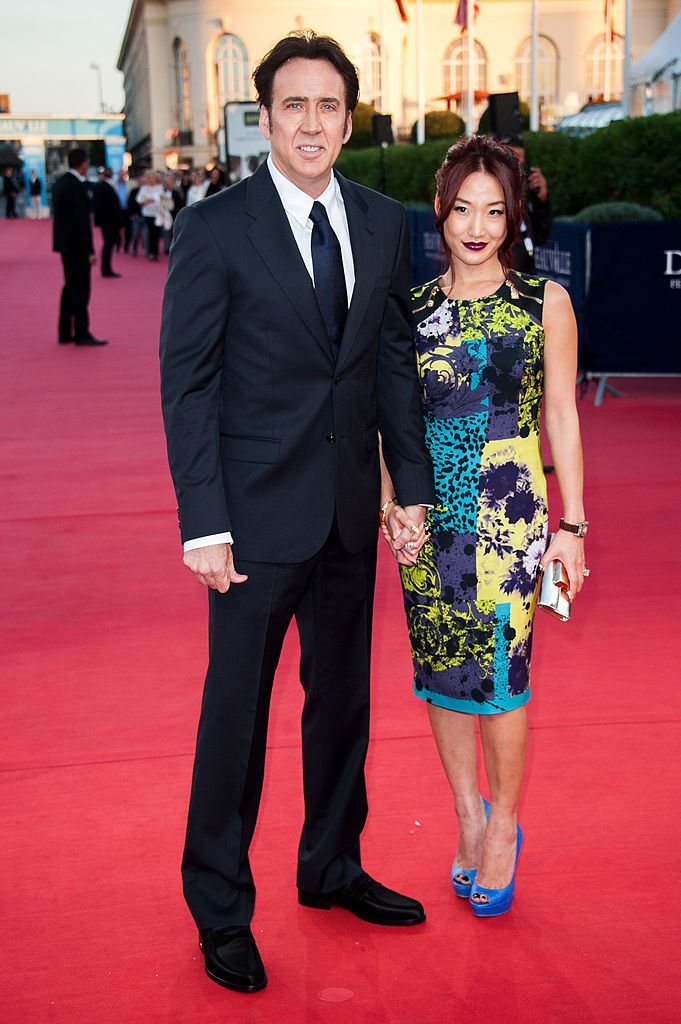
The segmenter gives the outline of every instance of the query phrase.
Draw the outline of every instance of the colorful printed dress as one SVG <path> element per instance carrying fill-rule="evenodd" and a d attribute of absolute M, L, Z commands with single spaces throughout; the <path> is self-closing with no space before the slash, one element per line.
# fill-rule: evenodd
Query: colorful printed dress
<path fill-rule="evenodd" d="M 428 445 L 434 464 L 437 505 L 429 514 L 429 538 L 414 567 L 400 568 L 413 658 L 415 695 L 439 706 L 469 713 L 492 714 L 517 708 L 529 700 L 529 665 L 540 559 L 546 547 L 547 523 L 546 487 L 540 450 L 539 420 L 543 389 L 544 335 L 542 317 L 545 280 L 514 273 L 492 296 L 472 300 L 448 299 L 435 281 L 412 291 L 414 333 Z"/>

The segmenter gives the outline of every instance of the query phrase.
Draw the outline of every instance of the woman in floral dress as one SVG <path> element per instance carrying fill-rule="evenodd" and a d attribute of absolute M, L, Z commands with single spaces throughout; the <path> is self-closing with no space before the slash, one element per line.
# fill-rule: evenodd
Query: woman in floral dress
<path fill-rule="evenodd" d="M 523 172 L 511 150 L 479 135 L 452 146 L 437 176 L 436 222 L 450 266 L 440 278 L 415 289 L 412 295 L 414 336 L 428 446 L 433 459 L 438 503 L 428 514 L 427 534 L 415 525 L 408 541 L 403 514 L 386 471 L 383 478 L 384 530 L 401 565 L 405 606 L 413 658 L 415 694 L 427 702 L 432 728 L 455 801 L 460 841 L 450 876 L 457 894 L 468 898 L 475 916 L 495 916 L 508 910 L 513 899 L 515 866 L 523 839 L 516 815 L 525 765 L 532 628 L 541 567 L 556 557 L 566 566 L 571 598 L 580 590 L 585 574 L 581 444 L 575 397 L 578 336 L 569 296 L 558 284 L 510 271 L 508 259 L 520 222 Z M 561 528 L 547 551 L 548 508 L 540 445 L 539 420 L 542 405 L 562 501 Z M 479 719 L 490 800 L 480 798 L 476 761 L 475 717 Z"/>

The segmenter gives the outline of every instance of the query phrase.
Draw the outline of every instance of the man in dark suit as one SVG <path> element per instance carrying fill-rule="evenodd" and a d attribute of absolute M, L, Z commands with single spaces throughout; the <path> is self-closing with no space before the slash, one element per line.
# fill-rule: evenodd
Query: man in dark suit
<path fill-rule="evenodd" d="M 6 218 L 9 219 L 17 218 L 16 205 L 16 200 L 19 190 L 12 168 L 7 167 L 4 172 L 4 192 L 6 200 Z"/>
<path fill-rule="evenodd" d="M 200 721 L 183 866 L 184 893 L 199 929 L 207 974 L 220 985 L 251 992 L 266 985 L 266 974 L 249 926 L 256 896 L 248 855 L 261 795 L 271 686 L 287 627 L 295 616 L 301 641 L 300 675 L 305 694 L 302 722 L 305 816 L 299 847 L 297 881 L 299 903 L 322 910 L 337 905 L 372 923 L 413 925 L 426 919 L 421 904 L 380 885 L 362 869 L 359 842 L 367 811 L 364 769 L 369 724 L 369 663 L 380 487 L 378 436 L 401 503 L 398 544 L 422 533 L 426 506 L 434 501 L 432 467 L 426 451 L 409 318 L 409 248 L 405 212 L 398 203 L 333 174 L 332 165 L 351 131 L 351 113 L 358 99 L 358 74 L 336 42 L 313 33 L 300 33 L 280 41 L 254 72 L 262 132 L 271 142 L 270 159 L 246 180 L 178 214 L 164 299 L 161 345 L 163 407 L 171 469 L 177 494 L 185 564 L 209 590 L 210 657 Z"/>
<path fill-rule="evenodd" d="M 99 173 L 99 179 L 93 188 L 94 206 L 94 217 L 95 225 L 101 229 L 103 244 L 101 255 L 101 276 L 107 278 L 120 278 L 120 274 L 114 272 L 112 265 L 112 257 L 113 249 L 119 246 L 123 220 L 122 210 L 111 168 L 100 168 Z"/>
<path fill-rule="evenodd" d="M 75 147 L 68 155 L 69 171 L 56 182 L 53 191 L 53 251 L 60 253 L 64 271 L 64 285 L 62 290 L 59 317 L 59 344 L 74 342 L 81 346 L 106 345 L 106 341 L 94 337 L 90 332 L 88 308 L 91 284 L 90 279 L 91 266 L 96 260 L 93 243 L 86 175 L 90 160 L 84 150 Z"/>

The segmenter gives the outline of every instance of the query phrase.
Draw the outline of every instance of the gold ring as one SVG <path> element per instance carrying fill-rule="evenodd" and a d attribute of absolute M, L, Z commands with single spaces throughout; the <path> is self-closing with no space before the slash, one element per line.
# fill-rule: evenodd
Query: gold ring
<path fill-rule="evenodd" d="M 412 533 L 418 533 L 420 529 L 420 528 L 417 524 L 413 523 L 412 523 L 409 528 Z"/>
<path fill-rule="evenodd" d="M 586 568 L 585 567 L 582 571 L 583 576 L 586 577 L 590 576 L 590 569 Z"/>

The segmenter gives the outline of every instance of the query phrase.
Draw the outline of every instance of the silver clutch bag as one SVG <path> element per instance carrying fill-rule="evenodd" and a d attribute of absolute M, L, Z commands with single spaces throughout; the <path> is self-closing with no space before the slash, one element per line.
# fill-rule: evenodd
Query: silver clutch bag
<path fill-rule="evenodd" d="M 571 609 L 571 602 L 568 596 L 569 582 L 564 565 L 557 559 L 553 559 L 545 568 L 541 582 L 538 605 L 544 611 L 563 622 L 569 621 Z M 548 537 L 548 544 L 552 542 L 554 535 Z"/>

